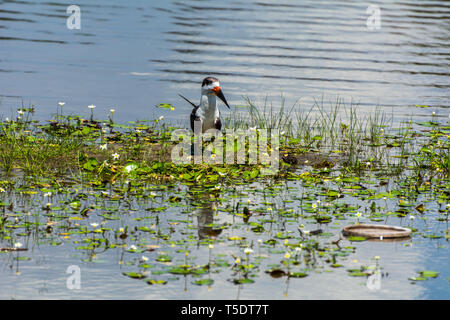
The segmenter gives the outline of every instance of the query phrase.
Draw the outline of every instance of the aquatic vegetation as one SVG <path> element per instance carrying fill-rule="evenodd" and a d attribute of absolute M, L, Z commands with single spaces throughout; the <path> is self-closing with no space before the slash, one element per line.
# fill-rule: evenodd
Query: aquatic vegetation
<path fill-rule="evenodd" d="M 280 169 L 273 175 L 262 175 L 260 164 L 175 164 L 169 161 L 172 147 L 171 134 L 176 128 L 169 126 L 164 119 L 118 124 L 113 121 L 114 111 L 110 111 L 109 120 L 95 120 L 93 107 L 90 121 L 74 116 L 64 116 L 62 103 L 55 118 L 43 124 L 31 120 L 32 110 L 21 110 L 20 119 L 0 121 L 0 256 L 13 255 L 16 269 L 34 259 L 29 249 L 36 243 L 51 247 L 65 246 L 79 256 L 80 263 L 108 263 L 122 265 L 119 275 L 140 283 L 155 286 L 181 283 L 186 291 L 189 285 L 213 287 L 223 279 L 229 284 L 247 288 L 256 282 L 281 278 L 295 282 L 326 272 L 341 272 L 350 277 L 371 277 L 374 273 L 370 266 L 353 267 L 348 259 L 366 239 L 362 237 L 342 237 L 340 230 L 347 224 L 372 222 L 397 224 L 412 229 L 412 241 L 435 241 L 448 251 L 450 199 L 450 124 L 437 122 L 405 123 L 398 129 L 387 126 L 386 117 L 378 112 L 367 120 L 358 119 L 354 107 L 347 111 L 348 118 L 343 120 L 339 102 L 330 113 L 319 107 L 319 117 L 313 120 L 310 114 L 298 114 L 298 121 L 292 121 L 294 110 L 266 113 L 249 101 L 249 122 L 244 121 L 244 115 L 237 115 L 226 124 L 237 128 L 245 125 L 284 130 L 280 147 Z M 415 281 L 438 277 L 439 272 L 424 271 L 409 279 Z M 162 103 L 159 108 L 174 108 Z"/>
<path fill-rule="evenodd" d="M 430 278 L 434 278 L 438 277 L 439 273 L 439 272 L 427 270 L 423 270 L 425 271 L 420 271 L 418 272 L 419 276 L 415 277 L 412 277 L 408 278 L 409 280 L 416 281 L 422 281 L 426 280 Z"/>

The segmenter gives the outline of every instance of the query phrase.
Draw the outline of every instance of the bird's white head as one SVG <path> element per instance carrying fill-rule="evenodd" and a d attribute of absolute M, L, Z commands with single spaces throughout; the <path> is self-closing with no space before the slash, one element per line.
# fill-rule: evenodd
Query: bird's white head
<path fill-rule="evenodd" d="M 229 109 L 230 107 L 221 89 L 220 84 L 218 79 L 214 77 L 208 77 L 203 80 L 202 85 L 201 92 L 202 90 L 202 95 L 214 95 L 220 98 L 225 104 Z"/>

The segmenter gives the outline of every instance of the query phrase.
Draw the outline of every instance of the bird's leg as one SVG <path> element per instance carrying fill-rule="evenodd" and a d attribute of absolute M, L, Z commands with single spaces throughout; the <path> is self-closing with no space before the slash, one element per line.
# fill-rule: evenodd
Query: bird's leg
<path fill-rule="evenodd" d="M 203 125 L 201 120 L 199 119 L 194 121 L 194 142 L 191 147 L 191 155 L 194 156 L 194 163 L 196 164 L 201 163 L 202 159 L 202 127 Z"/>

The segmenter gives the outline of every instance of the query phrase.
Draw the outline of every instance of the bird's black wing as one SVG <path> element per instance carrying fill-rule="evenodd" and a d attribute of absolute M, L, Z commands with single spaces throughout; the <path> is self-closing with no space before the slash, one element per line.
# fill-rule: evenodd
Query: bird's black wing
<path fill-rule="evenodd" d="M 194 107 L 194 108 L 191 113 L 190 116 L 190 123 L 192 131 L 195 131 L 194 125 L 195 123 L 195 121 L 200 121 L 200 119 L 196 114 L 198 107 Z"/>
<path fill-rule="evenodd" d="M 178 95 L 181 97 L 194 107 L 190 115 L 190 123 L 192 131 L 194 131 L 194 124 L 196 120 L 200 120 L 199 119 L 196 114 L 197 110 L 199 107 L 189 100 L 180 94 Z"/>
<path fill-rule="evenodd" d="M 214 123 L 215 130 L 216 129 L 220 131 L 222 127 L 222 123 L 220 119 L 221 118 L 216 118 L 215 122 Z"/>

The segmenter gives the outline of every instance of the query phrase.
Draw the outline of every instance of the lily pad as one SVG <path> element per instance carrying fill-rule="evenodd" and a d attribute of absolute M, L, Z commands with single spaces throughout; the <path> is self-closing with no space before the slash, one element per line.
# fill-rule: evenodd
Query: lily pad
<path fill-rule="evenodd" d="M 303 272 L 290 272 L 289 275 L 289 277 L 298 278 L 303 278 L 307 276 L 308 276 L 308 274 Z"/>
<path fill-rule="evenodd" d="M 275 269 L 267 270 L 266 273 L 269 273 L 271 277 L 275 278 L 279 278 L 285 276 L 287 274 L 284 270 L 277 268 L 273 268 Z"/>
<path fill-rule="evenodd" d="M 172 257 L 168 255 L 162 255 L 158 256 L 158 258 L 156 258 L 157 261 L 162 262 L 170 262 L 172 261 Z"/>
<path fill-rule="evenodd" d="M 134 272 L 123 272 L 122 274 L 131 278 L 136 279 L 142 279 L 146 277 L 146 276 L 140 273 Z"/>
<path fill-rule="evenodd" d="M 161 103 L 157 105 L 156 106 L 156 107 L 164 109 L 169 109 L 173 110 L 174 108 L 174 106 L 170 104 L 166 103 Z"/>
<path fill-rule="evenodd" d="M 428 270 L 423 270 L 425 271 L 420 271 L 419 273 L 422 277 L 429 278 L 436 278 L 439 274 L 439 272 Z"/>
<path fill-rule="evenodd" d="M 357 236 L 349 236 L 348 239 L 350 241 L 356 241 L 354 242 L 362 241 L 366 241 L 367 239 L 368 238 Z"/>
<path fill-rule="evenodd" d="M 212 285 L 214 282 L 214 280 L 210 279 L 199 279 L 201 280 L 197 280 L 193 282 L 193 284 L 198 285 Z"/>
<path fill-rule="evenodd" d="M 165 284 L 168 282 L 165 280 L 158 280 L 152 279 L 148 279 L 147 278 L 146 283 L 150 285 L 161 284 Z"/>
<path fill-rule="evenodd" d="M 254 283 L 254 280 L 247 278 L 244 278 L 240 279 L 235 279 L 232 281 L 236 284 L 249 284 Z"/>
<path fill-rule="evenodd" d="M 363 271 L 360 269 L 351 269 L 346 271 L 350 272 L 348 274 L 349 276 L 358 277 L 362 277 L 370 275 L 368 273 Z"/>

